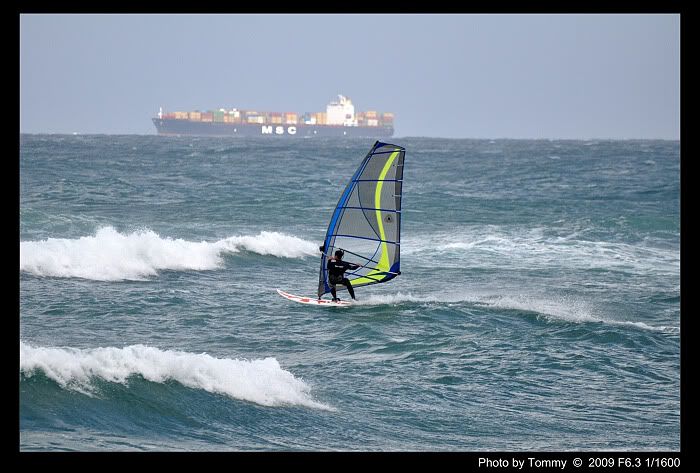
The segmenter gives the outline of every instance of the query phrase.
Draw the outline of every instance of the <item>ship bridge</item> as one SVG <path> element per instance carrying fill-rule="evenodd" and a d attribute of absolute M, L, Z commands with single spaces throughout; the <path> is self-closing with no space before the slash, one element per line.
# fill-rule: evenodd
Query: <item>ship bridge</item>
<path fill-rule="evenodd" d="M 326 123 L 329 125 L 357 126 L 357 121 L 355 117 L 355 109 L 350 99 L 342 95 L 338 95 L 338 101 L 335 101 L 328 104 L 326 110 Z"/>

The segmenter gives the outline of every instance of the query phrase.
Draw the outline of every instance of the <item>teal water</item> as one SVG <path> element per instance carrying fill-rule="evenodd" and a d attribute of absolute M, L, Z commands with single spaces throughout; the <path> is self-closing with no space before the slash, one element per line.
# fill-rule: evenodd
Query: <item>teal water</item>
<path fill-rule="evenodd" d="M 342 188 L 374 142 L 321 140 L 282 141 L 144 136 L 20 135 L 19 445 L 21 451 L 174 451 L 521 451 L 680 450 L 680 145 L 673 141 L 464 140 L 397 138 L 388 141 L 405 147 L 401 276 L 390 282 L 358 290 L 359 304 L 347 309 L 306 306 L 281 299 L 275 288 L 306 296 L 316 293 L 320 244 Z"/>

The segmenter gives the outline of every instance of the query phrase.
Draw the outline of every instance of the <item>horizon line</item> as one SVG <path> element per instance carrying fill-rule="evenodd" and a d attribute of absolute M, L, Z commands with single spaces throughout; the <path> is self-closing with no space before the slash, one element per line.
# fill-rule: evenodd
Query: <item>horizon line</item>
<path fill-rule="evenodd" d="M 566 140 L 581 141 L 680 141 L 680 137 L 674 138 L 646 137 L 503 137 L 462 137 L 419 135 L 390 136 L 391 139 L 442 139 L 465 140 L 534 140 L 564 141 Z M 164 138 L 181 137 L 204 138 L 221 138 L 238 140 L 252 138 L 268 138 L 263 137 L 241 136 L 220 136 L 198 135 L 160 135 L 156 133 L 117 133 L 95 132 L 84 133 L 80 132 L 20 132 L 20 135 L 52 135 L 75 136 L 161 136 Z M 309 137 L 313 139 L 332 140 L 350 140 L 361 139 L 364 137 Z M 283 137 L 282 140 L 299 140 L 289 137 Z"/>

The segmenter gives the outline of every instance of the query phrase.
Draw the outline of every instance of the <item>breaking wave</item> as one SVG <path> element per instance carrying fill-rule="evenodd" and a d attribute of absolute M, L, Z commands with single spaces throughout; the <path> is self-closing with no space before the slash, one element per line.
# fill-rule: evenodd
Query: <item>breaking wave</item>
<path fill-rule="evenodd" d="M 185 386 L 267 406 L 296 405 L 327 410 L 333 408 L 312 399 L 309 386 L 291 373 L 281 368 L 276 359 L 271 357 L 249 361 L 236 359 L 216 358 L 205 353 L 197 354 L 171 350 L 164 350 L 139 344 L 118 348 L 112 347 L 88 349 L 35 347 L 20 340 L 20 373 L 29 378 L 39 371 L 65 389 L 73 390 L 90 396 L 95 395 L 96 388 L 92 383 L 95 378 L 110 382 L 127 384 L 130 377 L 139 376 L 148 381 L 159 383 L 174 380 Z"/>
<path fill-rule="evenodd" d="M 263 231 L 253 236 L 234 236 L 214 242 L 199 242 L 160 236 L 152 230 L 146 229 L 124 234 L 109 226 L 98 229 L 94 236 L 86 236 L 75 239 L 50 238 L 40 241 L 20 242 L 20 270 L 38 276 L 71 277 L 105 281 L 140 280 L 157 275 L 160 270 L 191 270 L 195 271 L 212 270 L 223 267 L 223 255 L 242 251 L 287 258 L 300 258 L 318 254 L 317 244 L 283 233 Z"/>

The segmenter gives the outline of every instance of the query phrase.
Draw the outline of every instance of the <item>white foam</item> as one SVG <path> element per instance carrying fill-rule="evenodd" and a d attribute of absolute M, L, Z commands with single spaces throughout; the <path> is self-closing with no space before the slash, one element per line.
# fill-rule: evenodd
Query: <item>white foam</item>
<path fill-rule="evenodd" d="M 583 300 L 567 296 L 541 296 L 518 294 L 508 295 L 446 294 L 438 294 L 416 295 L 409 293 L 404 294 L 400 292 L 392 295 L 371 295 L 357 302 L 356 305 L 374 306 L 381 305 L 398 305 L 407 303 L 452 305 L 463 303 L 508 310 L 517 310 L 525 312 L 531 312 L 550 320 L 557 320 L 575 323 L 601 323 L 613 325 L 630 326 L 638 329 L 671 333 L 679 333 L 679 327 L 652 326 L 642 322 L 615 320 L 600 314 L 595 305 Z"/>
<path fill-rule="evenodd" d="M 199 389 L 266 406 L 298 405 L 314 408 L 332 410 L 332 408 L 311 398 L 309 386 L 291 373 L 281 368 L 276 359 L 271 357 L 251 361 L 213 357 L 205 353 L 198 354 L 169 350 L 164 350 L 139 344 L 118 348 L 111 347 L 88 349 L 34 347 L 20 340 L 20 372 L 30 378 L 38 369 L 62 387 L 94 396 L 95 389 L 91 382 L 96 378 L 127 385 L 129 377 L 138 375 L 151 382 L 160 383 L 173 380 L 189 387 Z"/>
<path fill-rule="evenodd" d="M 448 303 L 469 302 L 473 302 L 473 300 L 468 298 L 453 295 L 444 297 L 438 294 L 434 295 L 417 296 L 410 293 L 404 294 L 400 292 L 395 294 L 385 295 L 370 295 L 356 302 L 356 305 L 366 305 L 370 306 L 377 305 L 396 305 L 404 303 Z"/>
<path fill-rule="evenodd" d="M 604 319 L 595 314 L 595 309 L 589 303 L 570 297 L 565 296 L 559 297 L 549 297 L 522 295 L 508 295 L 482 300 L 481 304 L 493 307 L 512 310 L 518 310 L 537 313 L 546 317 L 578 323 L 599 322 L 604 322 Z"/>
<path fill-rule="evenodd" d="M 162 237 L 151 230 L 146 229 L 124 234 L 109 226 L 98 229 L 94 236 L 88 236 L 75 239 L 47 238 L 48 240 L 20 242 L 20 270 L 39 276 L 74 277 L 103 281 L 138 280 L 157 275 L 159 270 L 214 270 L 223 266 L 222 254 L 235 253 L 244 250 L 263 255 L 272 255 L 289 258 L 299 258 L 318 254 L 317 244 L 299 238 L 281 233 L 264 231 L 255 236 L 233 236 L 216 242 L 192 241 Z"/>
<path fill-rule="evenodd" d="M 555 299 L 521 295 L 509 295 L 503 296 L 485 295 L 433 294 L 421 296 L 417 296 L 410 293 L 406 294 L 398 293 L 394 295 L 371 296 L 359 302 L 358 305 L 394 305 L 404 303 L 436 303 L 449 304 L 464 303 L 504 309 L 513 309 L 536 313 L 574 322 L 598 322 L 603 320 L 593 314 L 593 310 L 588 304 L 566 297 Z"/>
<path fill-rule="evenodd" d="M 627 325 L 632 326 L 639 329 L 652 331 L 656 331 L 668 333 L 679 334 L 680 332 L 680 327 L 666 326 L 662 326 L 654 327 L 656 326 L 651 326 L 642 322 L 620 321 L 614 322 L 609 322 L 614 324 Z"/>
<path fill-rule="evenodd" d="M 575 323 L 602 323 L 612 325 L 630 326 L 639 329 L 652 331 L 673 332 L 677 329 L 673 327 L 655 327 L 642 322 L 627 321 L 613 319 L 606 315 L 600 313 L 599 309 L 593 303 L 570 296 L 537 296 L 520 294 L 516 295 L 494 296 L 477 298 L 477 303 L 492 307 L 511 310 L 517 310 L 536 313 L 550 320 L 558 320 Z"/>
<path fill-rule="evenodd" d="M 318 244 L 282 233 L 264 231 L 256 236 L 240 236 L 230 237 L 215 244 L 225 250 L 235 252 L 242 250 L 246 250 L 263 255 L 271 255 L 288 258 L 299 258 L 318 255 Z"/>
<path fill-rule="evenodd" d="M 462 267 L 537 268 L 556 267 L 615 270 L 644 274 L 651 272 L 675 275 L 680 273 L 680 250 L 676 248 L 660 248 L 647 241 L 637 244 L 587 240 L 581 237 L 580 230 L 564 236 L 549 236 L 540 228 L 513 228 L 485 225 L 476 227 L 459 229 L 453 232 L 444 232 L 427 236 L 416 235 L 403 241 L 401 254 L 432 258 L 442 255 L 441 265 L 448 267 L 453 264 Z"/>

